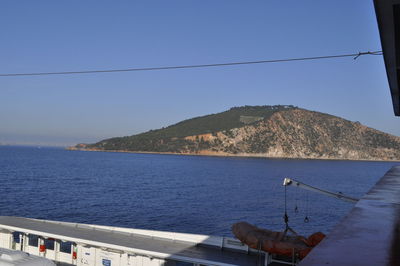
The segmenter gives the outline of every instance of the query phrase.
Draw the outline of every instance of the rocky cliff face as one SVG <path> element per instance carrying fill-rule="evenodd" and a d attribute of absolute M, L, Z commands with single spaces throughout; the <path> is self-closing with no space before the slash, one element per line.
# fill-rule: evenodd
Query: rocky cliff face
<path fill-rule="evenodd" d="M 135 136 L 106 140 L 95 144 L 77 147 L 83 149 L 133 151 L 140 152 L 167 152 L 187 154 L 220 155 L 255 156 L 270 157 L 293 158 L 332 159 L 375 160 L 400 160 L 400 137 L 393 136 L 348 120 L 326 114 L 306 110 L 298 108 L 289 108 L 275 112 L 264 119 L 260 117 L 242 116 L 239 118 L 251 122 L 243 122 L 242 126 L 210 133 L 206 133 L 180 137 L 161 137 L 153 138 L 145 133 L 141 134 L 140 142 Z"/>
<path fill-rule="evenodd" d="M 205 149 L 200 149 L 199 153 L 220 153 L 250 155 L 270 157 L 299 158 L 336 159 L 400 160 L 400 138 L 369 128 L 358 123 L 351 122 L 334 116 L 303 110 L 298 109 L 276 113 L 267 120 L 254 124 L 211 135 L 185 137 L 194 142 L 199 139 L 210 146 Z M 190 153 L 190 148 L 185 151 Z"/>

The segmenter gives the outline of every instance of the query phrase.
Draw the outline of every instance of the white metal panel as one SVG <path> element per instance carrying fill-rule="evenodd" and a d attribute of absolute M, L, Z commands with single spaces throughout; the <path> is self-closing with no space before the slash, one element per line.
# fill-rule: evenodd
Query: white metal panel
<path fill-rule="evenodd" d="M 0 247 L 9 249 L 10 248 L 12 247 L 12 234 L 10 233 L 4 232 L 0 232 Z"/>
<path fill-rule="evenodd" d="M 114 252 L 103 250 L 96 249 L 96 266 L 120 266 L 121 258 L 121 253 Z"/>
<path fill-rule="evenodd" d="M 57 261 L 72 264 L 72 254 L 61 252 L 58 251 L 57 254 Z"/>
<path fill-rule="evenodd" d="M 164 260 L 156 259 L 157 258 L 142 257 L 142 266 L 159 266 L 163 265 Z"/>
<path fill-rule="evenodd" d="M 122 253 L 121 256 L 120 262 L 121 266 L 123 265 L 126 266 L 130 265 L 129 262 L 129 257 L 127 253 Z"/>
<path fill-rule="evenodd" d="M 57 240 L 55 243 L 55 249 L 57 253 L 56 256 L 56 260 L 60 262 L 63 262 L 71 264 L 73 263 L 72 255 L 73 249 L 71 246 L 71 251 L 70 253 L 62 252 L 60 250 L 60 244 Z"/>
<path fill-rule="evenodd" d="M 131 266 L 151 266 L 160 265 L 158 260 L 156 259 L 150 259 L 150 258 L 146 256 L 136 255 L 129 255 L 128 258 L 128 265 Z"/>
<path fill-rule="evenodd" d="M 32 240 L 30 239 L 37 237 L 34 235 L 26 235 L 24 241 L 25 239 L 25 251 L 33 255 L 39 256 L 39 238 L 37 241 L 36 245 L 31 245 L 28 243 Z"/>
<path fill-rule="evenodd" d="M 54 250 L 46 249 L 45 253 L 45 257 L 48 259 L 55 260 L 56 258 L 56 252 Z"/>
<path fill-rule="evenodd" d="M 166 265 L 166 264 L 165 260 L 161 259 L 147 257 L 145 256 L 135 255 L 131 255 L 129 256 L 128 257 L 128 264 L 126 265 L 133 266 L 159 266 Z"/>
<path fill-rule="evenodd" d="M 19 243 L 14 242 L 13 245 L 13 247 L 12 248 L 16 250 L 21 250 L 21 244 Z"/>
<path fill-rule="evenodd" d="M 128 265 L 131 266 L 141 266 L 143 265 L 142 260 L 142 256 L 136 255 L 129 255 L 128 258 Z"/>
<path fill-rule="evenodd" d="M 39 256 L 39 247 L 37 246 L 32 246 L 27 244 L 25 248 L 25 251 L 33 255 Z"/>
<path fill-rule="evenodd" d="M 96 258 L 96 248 L 92 247 L 85 247 L 81 245 L 78 245 L 77 264 L 77 265 L 86 266 L 95 266 Z"/>

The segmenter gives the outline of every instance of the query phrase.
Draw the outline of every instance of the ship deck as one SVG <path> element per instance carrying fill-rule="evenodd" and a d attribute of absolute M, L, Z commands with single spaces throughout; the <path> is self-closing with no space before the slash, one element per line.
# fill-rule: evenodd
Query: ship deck
<path fill-rule="evenodd" d="M 400 257 L 399 253 L 400 247 L 400 166 L 395 166 L 386 173 L 369 192 L 364 195 L 357 203 L 351 211 L 333 230 L 299 265 L 305 266 L 336 265 L 362 266 L 367 265 L 400 265 Z"/>
<path fill-rule="evenodd" d="M 264 261 L 264 255 L 250 254 L 221 249 L 205 245 L 173 240 L 152 237 L 124 232 L 105 230 L 98 228 L 81 228 L 79 224 L 57 223 L 44 220 L 40 220 L 18 217 L 0 216 L 0 223 L 1 227 L 9 230 L 25 232 L 42 236 L 89 245 L 102 247 L 151 256 L 159 257 L 167 259 L 183 261 L 189 261 L 201 264 L 238 265 L 257 265 L 257 263 Z"/>

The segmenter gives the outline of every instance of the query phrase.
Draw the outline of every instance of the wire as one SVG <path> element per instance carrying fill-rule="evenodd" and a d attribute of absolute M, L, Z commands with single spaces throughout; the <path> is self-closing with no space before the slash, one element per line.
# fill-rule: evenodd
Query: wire
<path fill-rule="evenodd" d="M 170 66 L 154 67 L 136 68 L 116 69 L 94 70 L 73 71 L 57 72 L 48 72 L 26 73 L 8 73 L 0 74 L 0 77 L 34 76 L 59 75 L 87 74 L 102 73 L 124 72 L 145 71 L 172 70 L 177 69 L 203 68 L 216 67 L 257 64 L 276 63 L 298 61 L 317 60 L 349 57 L 353 57 L 354 60 L 363 55 L 382 55 L 382 51 L 368 51 L 366 52 L 361 52 L 349 54 L 330 55 L 313 57 L 291 58 L 284 59 L 264 60 L 255 61 L 233 62 L 222 63 L 208 64 L 190 65 Z"/>

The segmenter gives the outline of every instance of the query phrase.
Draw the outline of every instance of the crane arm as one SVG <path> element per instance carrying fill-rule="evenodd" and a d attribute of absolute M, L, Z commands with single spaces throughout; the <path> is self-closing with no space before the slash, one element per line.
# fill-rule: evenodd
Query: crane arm
<path fill-rule="evenodd" d="M 351 197 L 344 195 L 341 193 L 336 193 L 317 188 L 300 182 L 293 179 L 287 178 L 285 178 L 283 184 L 285 186 L 295 186 L 301 188 L 318 193 L 323 194 L 327 196 L 333 197 L 341 200 L 349 202 L 356 203 L 359 199 Z"/>

